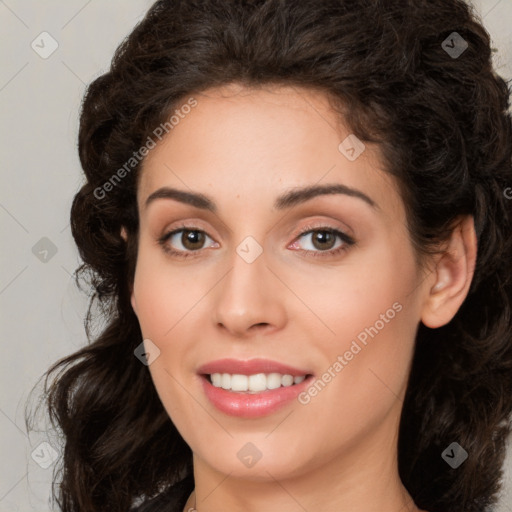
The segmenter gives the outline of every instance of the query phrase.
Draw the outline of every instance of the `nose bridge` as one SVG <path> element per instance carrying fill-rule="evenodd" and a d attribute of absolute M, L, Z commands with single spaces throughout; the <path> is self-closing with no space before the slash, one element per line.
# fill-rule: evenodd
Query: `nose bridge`
<path fill-rule="evenodd" d="M 229 263 L 231 268 L 219 284 L 214 303 L 214 320 L 217 325 L 221 324 L 227 329 L 238 335 L 243 334 L 254 325 L 261 324 L 271 325 L 275 327 L 282 327 L 285 317 L 284 306 L 281 287 L 267 266 L 268 258 L 259 242 L 253 236 L 247 236 L 235 247 Z"/>

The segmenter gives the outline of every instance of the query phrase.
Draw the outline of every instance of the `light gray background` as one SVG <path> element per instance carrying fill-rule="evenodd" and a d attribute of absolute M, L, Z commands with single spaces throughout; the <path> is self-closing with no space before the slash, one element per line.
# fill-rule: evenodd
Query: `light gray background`
<path fill-rule="evenodd" d="M 0 24 L 2 32 L 0 50 L 1 163 L 0 222 L 2 233 L 0 284 L 1 333 L 3 355 L 0 359 L 2 385 L 0 397 L 0 512 L 29 511 L 48 511 L 51 475 L 54 465 L 44 469 L 33 460 L 46 461 L 51 454 L 42 442 L 48 442 L 59 452 L 60 448 L 51 431 L 26 434 L 23 416 L 25 402 L 31 389 L 50 364 L 74 351 L 86 341 L 82 323 L 86 307 L 86 298 L 76 290 L 71 274 L 79 264 L 68 223 L 71 202 L 82 181 L 76 146 L 79 108 L 86 84 L 105 71 L 116 47 L 142 17 L 153 0 L 45 0 L 0 0 Z M 477 0 L 476 5 L 497 49 L 496 67 L 505 78 L 512 79 L 512 0 Z M 31 44 L 45 30 L 58 42 L 58 49 L 44 60 L 31 48 Z M 512 455 L 508 450 L 506 491 L 496 512 L 512 512 Z M 47 254 L 45 263 L 33 254 L 32 248 L 43 237 L 50 239 L 57 249 L 56 255 Z"/>

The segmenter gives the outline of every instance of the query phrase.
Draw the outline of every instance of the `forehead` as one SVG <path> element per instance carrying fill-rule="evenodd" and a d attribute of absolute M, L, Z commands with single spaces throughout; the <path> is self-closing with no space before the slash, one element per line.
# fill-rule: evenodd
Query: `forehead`
<path fill-rule="evenodd" d="M 376 202 L 389 200 L 391 187 L 395 206 L 398 198 L 394 180 L 383 171 L 377 147 L 365 143 L 363 152 L 351 162 L 340 148 L 342 141 L 353 141 L 351 132 L 343 123 L 339 114 L 333 110 L 326 95 L 321 92 L 292 86 L 268 86 L 260 88 L 249 88 L 239 85 L 231 84 L 192 95 L 197 105 L 180 116 L 178 121 L 147 156 L 143 164 L 138 193 L 140 204 L 159 187 L 174 186 L 215 195 L 236 191 L 247 199 L 262 198 L 278 195 L 278 191 L 294 187 L 336 182 L 353 188 L 364 189 L 375 196 Z M 346 142 L 341 149 L 348 147 Z"/>

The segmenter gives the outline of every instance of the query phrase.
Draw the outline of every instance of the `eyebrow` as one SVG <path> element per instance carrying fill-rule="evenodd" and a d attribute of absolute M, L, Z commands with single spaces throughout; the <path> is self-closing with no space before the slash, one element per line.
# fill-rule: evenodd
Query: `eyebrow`
<path fill-rule="evenodd" d="M 275 200 L 273 208 L 279 210 L 287 209 L 312 199 L 318 196 L 333 194 L 341 194 L 361 199 L 373 208 L 378 210 L 378 205 L 368 196 L 359 190 L 340 184 L 328 184 L 324 185 L 313 185 L 302 188 L 293 189 L 284 193 Z M 149 204 L 158 199 L 170 199 L 202 209 L 217 213 L 217 207 L 213 200 L 204 194 L 185 191 L 173 188 L 163 187 L 149 195 L 145 203 L 145 209 Z"/>

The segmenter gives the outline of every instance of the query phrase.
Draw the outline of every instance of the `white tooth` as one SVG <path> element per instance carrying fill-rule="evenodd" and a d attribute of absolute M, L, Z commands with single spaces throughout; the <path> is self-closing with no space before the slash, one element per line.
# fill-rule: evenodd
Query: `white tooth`
<path fill-rule="evenodd" d="M 211 374 L 211 380 L 213 385 L 217 387 L 221 387 L 222 383 L 222 375 L 219 373 L 213 373 L 215 374 Z"/>
<path fill-rule="evenodd" d="M 286 374 L 287 375 L 283 375 L 281 380 L 281 384 L 286 387 L 293 385 L 294 380 L 292 375 Z"/>
<path fill-rule="evenodd" d="M 231 376 L 231 389 L 234 391 L 247 391 L 248 389 L 248 376 L 239 374 L 235 374 Z"/>
<path fill-rule="evenodd" d="M 250 391 L 263 391 L 266 389 L 267 383 L 267 379 L 265 374 L 263 373 L 258 373 L 260 374 L 250 375 L 248 381 L 248 387 Z"/>
<path fill-rule="evenodd" d="M 242 392 L 257 393 L 262 391 L 276 389 L 282 386 L 287 387 L 292 385 L 301 383 L 306 377 L 305 375 L 301 376 L 294 376 L 287 374 L 284 375 L 277 373 L 264 374 L 262 373 L 249 376 L 240 374 L 216 373 L 210 375 L 212 384 L 216 387 L 220 387 L 226 390 L 231 390 L 237 392 Z"/>
<path fill-rule="evenodd" d="M 231 388 L 231 375 L 226 373 L 224 373 L 223 375 L 222 373 L 222 378 L 221 387 L 226 390 L 232 389 Z"/>
<path fill-rule="evenodd" d="M 268 389 L 276 389 L 280 387 L 281 387 L 281 374 L 277 373 L 272 373 L 268 375 L 267 376 L 267 381 L 266 385 Z"/>

